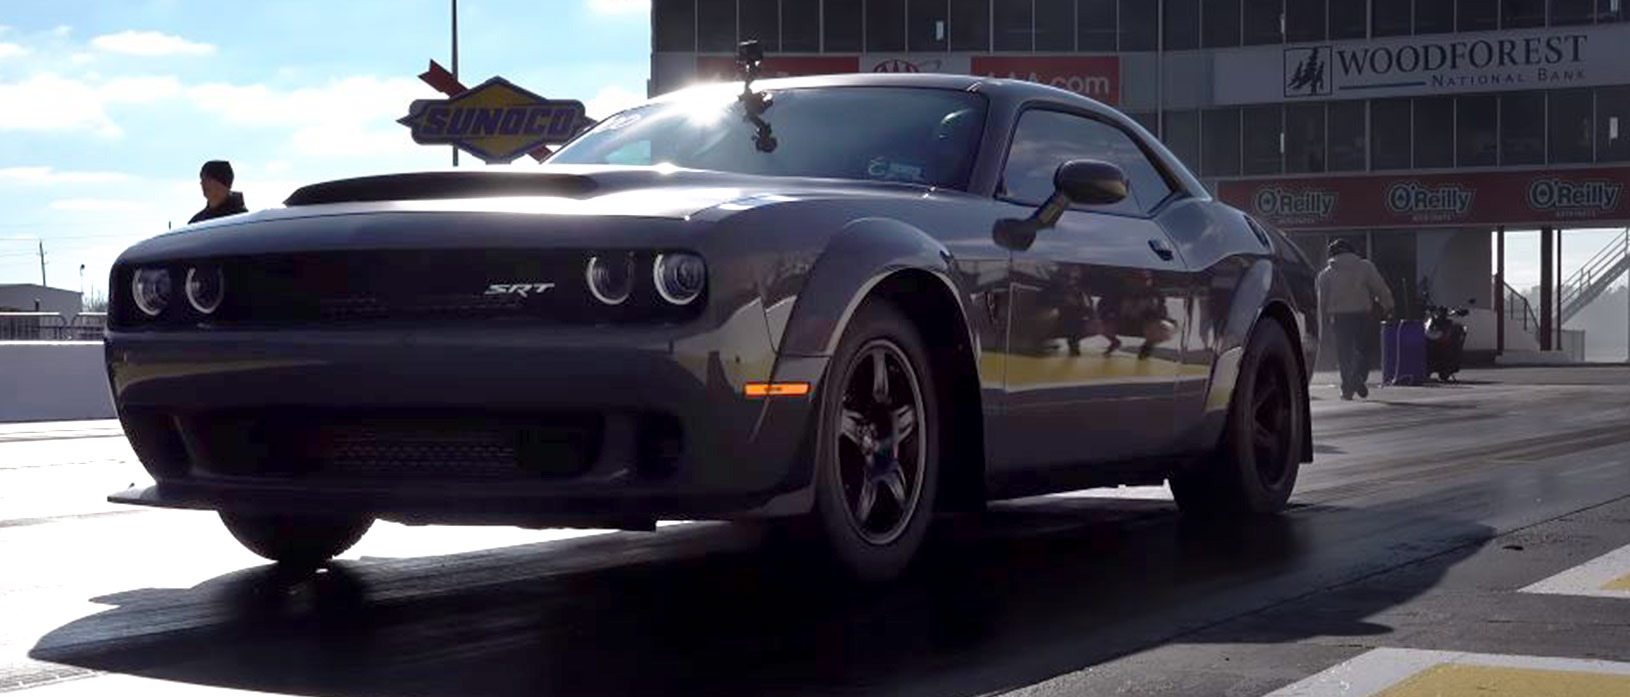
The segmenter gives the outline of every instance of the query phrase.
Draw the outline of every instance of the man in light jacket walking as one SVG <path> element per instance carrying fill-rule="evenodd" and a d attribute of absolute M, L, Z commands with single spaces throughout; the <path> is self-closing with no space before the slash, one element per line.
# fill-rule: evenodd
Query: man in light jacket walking
<path fill-rule="evenodd" d="M 1359 256 L 1347 241 L 1337 240 L 1329 246 L 1329 265 L 1317 276 L 1317 289 L 1320 315 L 1324 326 L 1332 330 L 1340 368 L 1342 399 L 1351 400 L 1355 394 L 1364 398 L 1368 397 L 1367 381 L 1369 370 L 1368 357 L 1363 350 L 1366 335 L 1377 330 L 1372 308 L 1378 303 L 1389 317 L 1394 309 L 1393 297 L 1380 274 L 1371 262 Z"/>

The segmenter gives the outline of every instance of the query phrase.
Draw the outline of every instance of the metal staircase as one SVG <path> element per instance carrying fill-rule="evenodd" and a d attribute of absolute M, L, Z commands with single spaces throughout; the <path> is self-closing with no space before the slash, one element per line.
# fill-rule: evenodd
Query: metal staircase
<path fill-rule="evenodd" d="M 1605 246 L 1575 274 L 1564 283 L 1561 290 L 1559 325 L 1564 325 L 1608 289 L 1610 285 L 1630 268 L 1630 228 L 1626 228 L 1612 241 Z"/>

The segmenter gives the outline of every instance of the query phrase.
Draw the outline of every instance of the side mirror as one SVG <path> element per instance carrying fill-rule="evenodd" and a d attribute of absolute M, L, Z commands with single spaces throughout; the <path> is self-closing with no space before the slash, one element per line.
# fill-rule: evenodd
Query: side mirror
<path fill-rule="evenodd" d="M 1054 180 L 1055 190 L 1064 194 L 1074 203 L 1090 205 L 1107 205 L 1120 202 L 1128 196 L 1129 187 L 1125 173 L 1116 165 L 1104 161 L 1083 159 L 1065 162 L 1055 171 Z"/>

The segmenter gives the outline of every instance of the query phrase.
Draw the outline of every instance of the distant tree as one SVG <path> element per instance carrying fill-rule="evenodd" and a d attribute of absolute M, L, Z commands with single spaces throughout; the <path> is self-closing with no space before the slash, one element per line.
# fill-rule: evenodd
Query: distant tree
<path fill-rule="evenodd" d="M 108 306 L 108 301 L 105 292 L 97 290 L 93 288 L 90 292 L 85 294 L 82 298 L 82 312 L 107 312 Z"/>

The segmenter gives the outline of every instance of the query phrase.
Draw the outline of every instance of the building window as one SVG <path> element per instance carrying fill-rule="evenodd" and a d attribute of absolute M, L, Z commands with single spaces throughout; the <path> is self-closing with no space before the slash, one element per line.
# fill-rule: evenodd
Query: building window
<path fill-rule="evenodd" d="M 1328 133 L 1329 153 L 1328 170 L 1333 171 L 1362 171 L 1367 169 L 1367 103 L 1363 101 L 1343 101 L 1328 103 Z"/>
<path fill-rule="evenodd" d="M 1074 0 L 1035 0 L 1036 50 L 1041 51 L 1076 51 L 1075 42 L 1076 9 Z"/>
<path fill-rule="evenodd" d="M 1285 143 L 1284 164 L 1286 173 L 1318 173 L 1326 171 L 1326 116 L 1324 103 L 1301 103 L 1286 105 L 1284 120 Z"/>
<path fill-rule="evenodd" d="M 1454 133 L 1455 121 L 1455 99 L 1451 97 L 1416 98 L 1413 107 L 1413 168 L 1451 168 L 1455 165 L 1456 145 Z"/>
<path fill-rule="evenodd" d="M 1413 11 L 1412 0 L 1371 0 L 1371 21 L 1372 35 L 1378 37 L 1408 35 L 1412 33 L 1412 19 Z"/>
<path fill-rule="evenodd" d="M 696 48 L 696 25 L 695 0 L 653 0 L 652 10 L 653 16 L 653 38 L 654 50 L 660 52 L 694 52 Z"/>
<path fill-rule="evenodd" d="M 1204 0 L 1202 14 L 1204 24 L 1203 31 L 1203 45 L 1208 48 L 1239 47 L 1241 40 L 1241 9 L 1240 0 Z"/>
<path fill-rule="evenodd" d="M 779 30 L 780 23 L 778 3 L 768 2 L 744 2 L 739 4 L 740 22 L 740 37 L 742 41 L 758 40 L 762 49 L 768 52 L 777 52 L 781 50 Z"/>
<path fill-rule="evenodd" d="M 1323 41 L 1326 37 L 1326 0 L 1286 0 L 1284 9 L 1285 15 L 1286 42 L 1302 42 Z M 1340 3 L 1345 0 L 1335 0 Z"/>
<path fill-rule="evenodd" d="M 1498 164 L 1498 96 L 1463 96 L 1456 99 L 1456 140 L 1457 160 L 1458 166 L 1492 166 Z"/>
<path fill-rule="evenodd" d="M 1592 24 L 1595 20 L 1595 8 L 1596 0 L 1550 0 L 1549 24 L 1553 26 L 1565 25 Z"/>
<path fill-rule="evenodd" d="M 1630 161 L 1630 87 L 1599 88 L 1596 92 L 1596 149 L 1598 162 L 1617 162 Z"/>
<path fill-rule="evenodd" d="M 1552 163 L 1590 163 L 1593 159 L 1593 94 L 1591 89 L 1553 91 L 1547 97 L 1548 161 Z"/>
<path fill-rule="evenodd" d="M 1499 23 L 1498 0 L 1457 0 L 1457 31 L 1464 32 L 1490 31 L 1497 29 Z"/>
<path fill-rule="evenodd" d="M 1243 109 L 1243 141 L 1244 150 L 1243 170 L 1246 175 L 1278 174 L 1283 172 L 1283 125 L 1284 111 L 1281 105 L 1247 107 Z"/>
<path fill-rule="evenodd" d="M 1541 27 L 1545 25 L 1545 0 L 1501 0 L 1501 29 Z"/>
<path fill-rule="evenodd" d="M 994 6 L 994 51 L 1033 51 L 1033 6 L 1031 2 L 1015 2 L 998 0 Z"/>
<path fill-rule="evenodd" d="M 946 51 L 948 44 L 949 23 L 948 18 L 948 0 L 909 0 L 908 8 L 909 12 L 908 18 L 907 47 L 908 51 Z"/>
<path fill-rule="evenodd" d="M 1414 13 L 1414 33 L 1418 35 L 1426 34 L 1453 33 L 1455 29 L 1455 0 L 1415 0 Z"/>
<path fill-rule="evenodd" d="M 1163 114 L 1164 124 L 1162 140 L 1168 149 L 1193 172 L 1200 171 L 1200 155 L 1201 141 L 1199 112 L 1192 110 L 1184 111 L 1168 111 Z"/>
<path fill-rule="evenodd" d="M 1370 103 L 1371 167 L 1376 170 L 1407 169 L 1411 166 L 1412 134 L 1411 102 L 1408 98 L 1393 99 L 1375 100 Z"/>
<path fill-rule="evenodd" d="M 950 48 L 954 51 L 988 51 L 990 44 L 990 17 L 991 5 L 990 0 L 950 0 Z"/>
<path fill-rule="evenodd" d="M 906 0 L 866 0 L 865 26 L 866 52 L 897 52 L 904 51 L 906 46 Z"/>
<path fill-rule="evenodd" d="M 1542 164 L 1545 159 L 1545 94 L 1541 92 L 1511 93 L 1501 96 L 1500 118 L 1501 142 L 1501 165 L 1519 165 Z"/>
<path fill-rule="evenodd" d="M 1164 4 L 1165 11 L 1164 24 L 1164 50 L 1171 51 L 1197 49 L 1200 44 L 1200 0 L 1166 0 Z"/>
<path fill-rule="evenodd" d="M 1077 7 L 1078 50 L 1085 51 L 1110 52 L 1117 50 L 1117 40 L 1118 24 L 1116 0 L 1079 0 Z"/>
<path fill-rule="evenodd" d="M 823 18 L 824 52 L 859 52 L 862 48 L 862 0 L 824 0 Z"/>
<path fill-rule="evenodd" d="M 1363 2 L 1350 2 L 1338 0 L 1329 5 L 1329 25 L 1332 39 L 1362 39 L 1368 37 L 1368 13 L 1367 4 Z"/>
<path fill-rule="evenodd" d="M 1248 45 L 1258 45 L 1283 43 L 1283 0 L 1243 0 L 1243 44 Z"/>
<path fill-rule="evenodd" d="M 697 0 L 697 16 L 698 50 L 702 52 L 721 52 L 734 53 L 736 46 L 736 0 Z"/>
<path fill-rule="evenodd" d="M 1158 49 L 1158 3 L 1145 0 L 1119 0 L 1120 51 L 1150 51 Z"/>
<path fill-rule="evenodd" d="M 1240 172 L 1240 110 L 1236 108 L 1206 109 L 1202 114 L 1202 172 L 1209 177 L 1239 176 Z"/>
<path fill-rule="evenodd" d="M 1624 0 L 1597 0 L 1597 22 L 1614 22 L 1623 21 L 1624 17 Z"/>
<path fill-rule="evenodd" d="M 788 52 L 815 52 L 820 50 L 820 0 L 781 0 L 781 50 Z"/>

